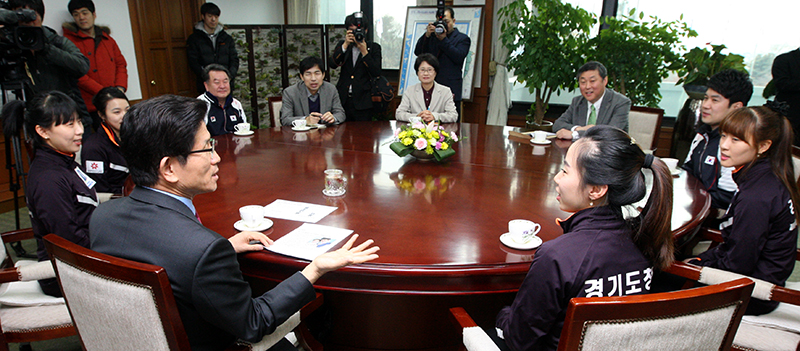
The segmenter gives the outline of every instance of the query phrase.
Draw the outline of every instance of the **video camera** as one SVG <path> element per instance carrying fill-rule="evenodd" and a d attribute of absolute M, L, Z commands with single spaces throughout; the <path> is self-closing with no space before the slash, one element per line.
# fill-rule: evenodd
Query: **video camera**
<path fill-rule="evenodd" d="M 24 72 L 25 52 L 34 51 L 44 49 L 45 37 L 43 29 L 39 27 L 18 26 L 20 22 L 30 22 L 36 20 L 37 16 L 34 10 L 24 9 L 14 11 L 7 9 L 8 5 L 6 1 L 0 1 L 0 36 L 0 83 L 15 82 L 22 81 L 25 77 Z"/>
<path fill-rule="evenodd" d="M 447 27 L 444 21 L 445 13 L 445 0 L 437 0 L 437 4 L 436 21 L 432 23 L 435 27 L 435 34 L 440 35 L 447 32 Z"/>
<path fill-rule="evenodd" d="M 365 32 L 363 22 L 363 12 L 359 11 L 354 13 L 355 25 L 356 27 L 353 33 L 357 42 L 361 42 L 364 40 L 365 36 Z"/>

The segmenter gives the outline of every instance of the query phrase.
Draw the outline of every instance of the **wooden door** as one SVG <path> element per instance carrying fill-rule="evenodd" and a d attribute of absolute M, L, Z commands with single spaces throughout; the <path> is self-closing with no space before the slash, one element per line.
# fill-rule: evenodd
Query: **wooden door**
<path fill-rule="evenodd" d="M 140 79 L 144 99 L 165 94 L 174 94 L 192 97 L 196 97 L 195 77 L 189 68 L 187 62 L 186 47 L 186 40 L 193 31 L 193 26 L 199 18 L 198 0 L 128 0 Z"/>

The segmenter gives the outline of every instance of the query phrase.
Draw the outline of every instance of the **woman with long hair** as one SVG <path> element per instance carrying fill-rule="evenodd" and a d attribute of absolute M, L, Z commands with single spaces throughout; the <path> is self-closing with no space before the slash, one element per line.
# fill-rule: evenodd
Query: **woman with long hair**
<path fill-rule="evenodd" d="M 83 164 L 88 175 L 97 182 L 96 190 L 102 201 L 109 199 L 114 194 L 122 194 L 125 181 L 129 174 L 127 163 L 122 155 L 119 145 L 119 133 L 121 124 L 130 105 L 126 95 L 116 87 L 105 87 L 93 99 L 93 104 L 96 108 L 102 122 L 96 133 L 87 137 L 84 143 L 82 153 Z"/>
<path fill-rule="evenodd" d="M 38 95 L 31 101 L 27 108 L 24 101 L 13 101 L 3 106 L 2 114 L 4 121 L 11 119 L 18 122 L 24 121 L 25 131 L 33 138 L 34 156 L 29 170 L 25 192 L 26 200 L 37 245 L 38 261 L 50 260 L 41 237 L 51 233 L 58 235 L 84 247 L 89 247 L 89 219 L 98 203 L 94 187 L 95 182 L 86 175 L 74 159 L 75 155 L 81 147 L 84 128 L 79 117 L 75 101 L 65 94 L 57 91 L 53 91 Z M 47 295 L 62 296 L 57 280 L 53 278 L 38 281 L 44 291 Z"/>
<path fill-rule="evenodd" d="M 569 148 L 561 171 L 554 178 L 560 209 L 573 214 L 567 219 L 559 222 L 565 234 L 544 244 L 538 250 L 512 305 L 501 310 L 497 318 L 498 336 L 505 341 L 495 340 L 501 348 L 507 347 L 513 350 L 553 350 L 557 348 L 569 300 L 574 297 L 622 296 L 649 292 L 654 271 L 668 267 L 673 259 L 673 246 L 670 225 L 672 209 L 672 179 L 668 167 L 660 160 L 644 153 L 623 130 L 599 124 L 592 128 Z M 638 216 L 627 219 L 623 216 L 623 207 L 640 201 L 646 194 L 646 183 L 643 169 L 650 169 L 653 175 L 652 190 L 646 204 Z"/>
<path fill-rule="evenodd" d="M 800 199 L 792 159 L 793 130 L 789 121 L 777 111 L 784 109 L 784 105 L 768 101 L 767 106 L 740 108 L 729 113 L 720 125 L 720 162 L 722 166 L 735 168 L 733 178 L 738 187 L 720 225 L 724 242 L 716 247 L 686 261 L 698 265 L 712 267 L 753 277 L 783 286 L 793 270 L 796 254 L 798 232 L 796 226 L 799 216 L 793 205 Z M 777 307 L 778 302 L 751 299 L 745 314 L 762 314 L 770 312 Z"/>

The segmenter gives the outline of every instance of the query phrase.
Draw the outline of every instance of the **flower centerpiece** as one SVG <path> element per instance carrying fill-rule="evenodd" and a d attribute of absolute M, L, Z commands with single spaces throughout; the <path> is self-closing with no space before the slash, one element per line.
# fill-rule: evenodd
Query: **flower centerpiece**
<path fill-rule="evenodd" d="M 415 122 L 404 125 L 399 128 L 394 130 L 394 140 L 389 146 L 397 155 L 403 157 L 410 154 L 415 157 L 422 160 L 434 158 L 439 162 L 455 154 L 455 152 L 451 147 L 459 140 L 455 132 L 448 132 L 436 122 L 432 122 L 426 125 L 421 122 Z"/>

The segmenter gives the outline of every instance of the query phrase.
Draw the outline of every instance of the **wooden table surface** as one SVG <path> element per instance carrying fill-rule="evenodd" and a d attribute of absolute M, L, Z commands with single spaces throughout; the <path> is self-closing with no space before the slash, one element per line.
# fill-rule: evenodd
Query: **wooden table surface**
<path fill-rule="evenodd" d="M 539 235 L 546 241 L 563 234 L 555 219 L 569 216 L 558 208 L 553 179 L 571 142 L 555 140 L 550 145 L 537 146 L 507 134 L 510 128 L 469 124 L 445 124 L 463 140 L 453 147 L 457 153 L 443 164 L 396 156 L 388 147 L 394 128 L 403 122 L 387 121 L 382 122 L 351 122 L 324 129 L 295 133 L 288 127 L 257 130 L 251 137 L 219 136 L 217 149 L 222 158 L 217 191 L 194 198 L 205 225 L 225 236 L 234 235 L 233 223 L 239 219 L 238 208 L 250 204 L 266 205 L 278 199 L 334 206 L 339 208 L 316 224 L 352 229 L 364 239 L 371 238 L 381 247 L 378 260 L 328 273 L 314 285 L 325 293 L 326 304 L 332 311 L 331 336 L 325 342 L 328 349 L 452 349 L 460 342 L 456 331 L 447 331 L 447 308 L 460 304 L 480 318 L 490 319 L 502 303 L 507 303 L 519 287 L 535 251 L 509 249 L 499 241 L 510 219 L 528 219 L 543 225 Z M 707 216 L 710 200 L 698 181 L 684 172 L 674 179 L 675 196 L 672 228 L 677 237 L 692 231 Z M 309 262 L 264 251 L 240 256 L 241 268 L 258 292 L 298 271 Z M 346 195 L 332 198 L 322 195 L 324 169 L 341 168 L 349 181 Z M 273 218 L 274 226 L 265 232 L 274 241 L 303 223 Z"/>

